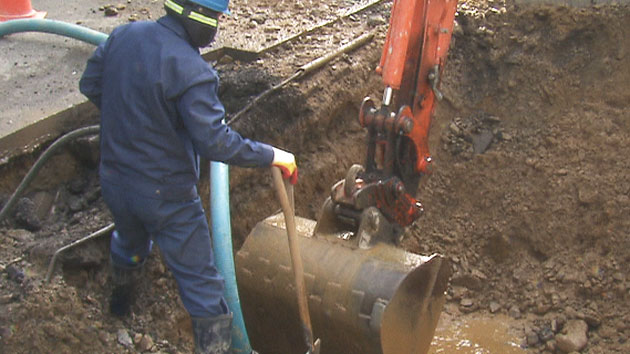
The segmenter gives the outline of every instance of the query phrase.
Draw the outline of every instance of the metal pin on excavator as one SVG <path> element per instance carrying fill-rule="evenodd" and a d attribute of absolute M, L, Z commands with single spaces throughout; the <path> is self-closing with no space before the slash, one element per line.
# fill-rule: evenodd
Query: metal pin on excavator
<path fill-rule="evenodd" d="M 303 259 L 304 274 L 314 334 L 321 339 L 321 354 L 346 353 L 423 354 L 429 349 L 445 299 L 445 293 L 451 272 L 449 263 L 441 255 L 421 256 L 408 252 L 396 246 L 404 235 L 404 230 L 422 214 L 422 205 L 414 198 L 421 176 L 429 172 L 431 160 L 428 148 L 428 133 L 436 99 L 443 98 L 439 90 L 440 77 L 450 44 L 457 0 L 395 0 L 378 72 L 382 75 L 385 87 L 381 106 L 377 108 L 373 100 L 366 98 L 361 107 L 358 119 L 369 135 L 365 165 L 352 165 L 345 178 L 332 187 L 331 196 L 325 201 L 317 221 L 296 217 L 294 222 Z M 252 342 L 260 353 L 279 354 L 305 352 L 298 316 L 290 255 L 286 246 L 286 224 L 282 214 L 267 217 L 254 228 L 237 255 L 237 270 L 244 314 L 247 319 Z"/>

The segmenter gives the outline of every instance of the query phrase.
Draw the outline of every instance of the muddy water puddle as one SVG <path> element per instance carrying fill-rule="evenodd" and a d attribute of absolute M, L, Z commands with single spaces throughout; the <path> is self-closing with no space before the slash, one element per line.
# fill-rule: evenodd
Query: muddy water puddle
<path fill-rule="evenodd" d="M 504 354 L 525 353 L 524 349 L 520 348 L 519 344 L 521 340 L 517 334 L 510 330 L 510 323 L 514 321 L 506 316 L 495 316 L 491 317 L 479 316 L 454 316 L 443 313 L 440 318 L 432 343 L 429 353 L 434 354 L 442 353 L 447 354 L 451 353 L 474 354 L 488 354 L 493 353 Z"/>

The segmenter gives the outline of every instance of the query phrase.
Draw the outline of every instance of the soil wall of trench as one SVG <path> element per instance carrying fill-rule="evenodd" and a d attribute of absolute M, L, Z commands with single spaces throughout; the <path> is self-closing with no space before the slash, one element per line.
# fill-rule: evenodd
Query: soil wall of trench
<path fill-rule="evenodd" d="M 442 253 L 452 260 L 455 272 L 449 289 L 445 313 L 452 316 L 507 315 L 524 348 L 536 352 L 560 353 L 574 350 L 591 353 L 629 352 L 630 322 L 630 276 L 627 270 L 630 263 L 630 179 L 628 175 L 630 146 L 630 11 L 627 6 L 608 5 L 576 9 L 556 6 L 508 6 L 482 13 L 460 6 L 455 33 L 442 84 L 446 99 L 438 104 L 429 140 L 435 159 L 434 173 L 422 180 L 418 193 L 427 213 L 408 229 L 402 247 L 419 254 Z M 64 252 L 50 284 L 42 281 L 55 250 L 112 222 L 100 196 L 96 175 L 97 139 L 87 137 L 74 143 L 45 166 L 9 220 L 2 222 L 0 297 L 0 351 L 16 353 L 52 352 L 190 352 L 192 337 L 188 317 L 179 300 L 176 285 L 156 251 L 148 261 L 132 317 L 123 320 L 111 317 L 106 309 L 109 286 L 107 262 L 108 236 Z M 372 42 L 333 61 L 329 66 L 288 86 L 256 106 L 232 126 L 244 135 L 295 152 L 301 171 L 296 193 L 297 214 L 314 219 L 333 183 L 343 177 L 350 165 L 364 161 L 365 133 L 356 120 L 363 96 L 381 97 L 381 79 L 372 71 L 378 62 L 386 25 L 381 23 Z M 237 111 L 250 99 L 291 72 L 291 66 L 273 67 L 287 58 L 285 50 L 301 50 L 298 44 L 276 50 L 252 64 L 220 60 L 216 65 L 222 77 L 221 96 L 230 114 Z M 237 249 L 255 224 L 279 209 L 272 191 L 270 173 L 265 169 L 232 168 L 230 193 L 234 244 Z M 3 165 L 0 185 L 4 201 L 37 156 L 22 156 Z M 567 340 L 567 335 L 581 334 L 574 323 L 584 323 L 585 345 Z M 201 196 L 209 195 L 206 179 L 200 185 Z M 389 10 L 385 7 L 374 11 L 383 15 Z"/>

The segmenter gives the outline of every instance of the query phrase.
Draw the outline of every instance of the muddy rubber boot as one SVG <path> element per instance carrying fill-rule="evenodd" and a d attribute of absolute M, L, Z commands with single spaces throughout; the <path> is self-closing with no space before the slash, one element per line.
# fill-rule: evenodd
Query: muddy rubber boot
<path fill-rule="evenodd" d="M 113 287 L 110 299 L 110 310 L 111 314 L 121 317 L 129 315 L 133 301 L 136 284 L 139 278 L 141 266 L 131 267 L 126 267 L 112 264 L 111 265 Z"/>
<path fill-rule="evenodd" d="M 230 352 L 231 342 L 231 331 L 233 314 L 228 314 L 207 318 L 192 318 L 192 323 L 195 345 L 195 354 L 226 354 Z"/>

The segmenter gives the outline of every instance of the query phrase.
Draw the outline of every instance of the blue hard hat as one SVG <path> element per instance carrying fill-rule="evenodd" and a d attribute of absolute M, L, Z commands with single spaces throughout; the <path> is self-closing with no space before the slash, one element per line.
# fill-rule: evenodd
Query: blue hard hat
<path fill-rule="evenodd" d="M 229 0 L 188 0 L 191 2 L 212 10 L 213 10 L 217 12 L 221 12 L 229 15 L 230 11 L 228 10 L 228 6 Z"/>

